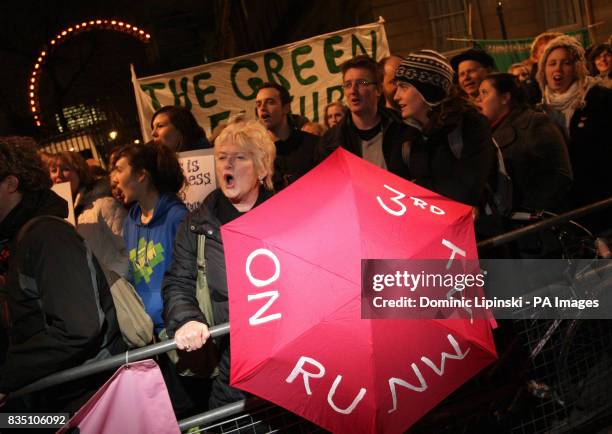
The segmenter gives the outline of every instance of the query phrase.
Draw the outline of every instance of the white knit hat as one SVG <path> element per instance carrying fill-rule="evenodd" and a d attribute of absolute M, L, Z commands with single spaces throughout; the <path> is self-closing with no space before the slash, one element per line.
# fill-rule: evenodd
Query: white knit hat
<path fill-rule="evenodd" d="M 564 48 L 569 51 L 570 57 L 575 61 L 575 68 L 576 80 L 580 81 L 584 81 L 588 75 L 585 56 L 585 51 L 580 42 L 573 37 L 566 35 L 561 35 L 551 40 L 547 45 L 543 53 L 538 62 L 538 69 L 536 78 L 542 91 L 544 91 L 546 84 L 546 80 L 545 67 L 548 57 L 552 51 L 558 48 Z"/>

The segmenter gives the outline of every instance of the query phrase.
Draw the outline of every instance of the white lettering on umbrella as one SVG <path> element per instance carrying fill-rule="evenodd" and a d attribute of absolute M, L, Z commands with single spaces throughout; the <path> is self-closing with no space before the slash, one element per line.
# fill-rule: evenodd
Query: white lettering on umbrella
<path fill-rule="evenodd" d="M 376 196 L 378 202 L 383 209 L 390 214 L 396 216 L 401 216 L 405 214 L 407 210 L 406 205 L 401 200 L 406 197 L 406 194 L 399 191 L 385 184 L 382 186 L 398 195 L 389 199 L 400 207 L 396 209 L 391 208 L 385 204 L 380 196 Z M 412 205 L 423 210 L 428 210 L 433 214 L 440 215 L 444 215 L 445 211 L 434 205 L 430 205 L 422 199 L 411 196 L 409 198 L 413 201 Z"/>
<path fill-rule="evenodd" d="M 418 198 L 411 196 L 410 197 L 413 201 L 413 205 L 420 208 L 424 210 L 426 210 L 427 202 L 419 198 Z"/>
<path fill-rule="evenodd" d="M 280 263 L 278 259 L 274 253 L 267 249 L 261 248 L 262 249 L 257 249 L 249 254 L 246 263 L 246 272 L 249 279 L 252 284 L 257 287 L 262 287 L 270 284 L 277 280 L 280 275 Z M 258 279 L 253 276 L 250 269 L 252 261 L 259 255 L 263 255 L 267 256 L 273 260 L 275 267 L 275 271 L 272 277 L 265 280 Z"/>
<path fill-rule="evenodd" d="M 248 302 L 266 297 L 270 297 L 270 299 L 253 315 L 249 318 L 249 324 L 252 326 L 259 325 L 271 321 L 280 319 L 282 315 L 281 313 L 277 313 L 268 315 L 264 317 L 261 317 L 262 314 L 267 311 L 274 302 L 279 296 L 279 292 L 275 290 L 276 291 L 269 291 L 256 294 L 248 294 Z"/>
<path fill-rule="evenodd" d="M 280 275 L 280 263 L 276 255 L 267 249 L 261 248 L 251 252 L 247 258 L 246 265 L 246 273 L 251 283 L 257 287 L 262 287 L 270 284 L 276 281 Z M 249 324 L 252 326 L 258 325 L 281 318 L 281 313 L 272 314 L 262 317 L 262 316 L 279 297 L 279 292 L 275 290 L 254 294 L 249 294 L 247 298 L 249 302 L 255 300 L 267 297 L 270 299 L 253 315 L 249 319 Z M 274 274 L 266 280 L 255 278 L 251 271 L 251 265 L 254 259 L 259 255 L 263 255 L 272 259 L 275 267 Z"/>
<path fill-rule="evenodd" d="M 417 392 L 423 392 L 429 387 L 416 363 L 412 363 L 411 368 L 419 380 L 420 386 L 413 385 L 402 379 L 394 377 L 389 379 L 389 386 L 391 391 L 393 403 L 393 408 L 388 411 L 389 414 L 397 410 L 397 398 L 396 385 L 399 385 Z M 439 369 L 429 358 L 422 356 L 421 361 L 433 370 L 438 376 L 443 376 L 445 369 L 445 365 L 446 359 L 462 360 L 469 353 L 470 348 L 464 351 L 462 351 L 454 337 L 450 333 L 446 337 L 455 351 L 455 355 L 444 352 L 441 353 L 441 360 Z"/>
<path fill-rule="evenodd" d="M 342 379 L 342 375 L 338 375 L 335 380 L 328 394 L 327 400 L 331 407 L 337 412 L 344 414 L 350 414 L 354 410 L 358 403 L 362 400 L 366 393 L 366 388 L 360 388 L 360 391 L 352 402 L 346 409 L 342 409 L 336 406 L 332 399 L 339 384 Z"/>
<path fill-rule="evenodd" d="M 463 353 L 454 337 L 450 333 L 446 336 L 448 340 L 455 351 L 455 355 L 444 352 L 441 353 L 441 358 L 440 369 L 428 358 L 424 356 L 421 359 L 424 363 L 432 369 L 438 376 L 442 376 L 444 373 L 445 363 L 447 358 L 449 359 L 462 360 L 470 352 L 470 347 Z"/>
<path fill-rule="evenodd" d="M 416 364 L 412 362 L 411 366 L 413 371 L 419 380 L 420 382 L 420 386 L 415 386 L 402 379 L 394 377 L 388 378 L 389 386 L 391 391 L 393 402 L 393 408 L 387 412 L 390 413 L 397 410 L 397 399 L 396 384 L 407 388 L 417 392 L 422 392 L 426 390 L 428 386 L 420 370 Z"/>
<path fill-rule="evenodd" d="M 430 207 L 430 211 L 435 214 L 440 215 L 444 215 L 445 213 L 446 212 L 442 209 L 434 205 L 431 205 Z"/>
<path fill-rule="evenodd" d="M 406 206 L 399 201 L 406 196 L 404 193 L 398 191 L 391 187 L 387 185 L 382 185 L 386 188 L 397 194 L 398 195 L 390 199 L 401 207 L 397 211 L 387 207 L 383 202 L 379 195 L 377 199 L 382 208 L 389 213 L 396 216 L 402 216 L 406 211 Z"/>
<path fill-rule="evenodd" d="M 421 209 L 426 210 L 427 210 L 427 206 L 429 206 L 429 211 L 434 214 L 440 215 L 444 215 L 445 211 L 438 207 L 434 205 L 430 205 L 425 201 L 422 199 L 411 196 L 409 198 L 413 200 L 413 205 Z"/>
<path fill-rule="evenodd" d="M 325 374 L 325 369 L 323 365 L 317 361 L 311 358 L 305 356 L 301 356 L 293 370 L 286 380 L 287 383 L 292 383 L 296 379 L 299 374 L 302 374 L 305 388 L 308 395 L 312 395 L 309 383 L 309 377 L 316 378 L 322 378 Z M 318 368 L 319 372 L 315 374 L 311 372 L 305 371 L 303 368 L 305 363 L 309 363 L 314 366 Z"/>
<path fill-rule="evenodd" d="M 462 256 L 466 257 L 466 251 L 460 248 L 454 244 L 450 241 L 443 239 L 442 244 L 446 247 L 452 250 L 452 252 L 446 267 L 449 270 L 455 257 L 457 253 Z"/>

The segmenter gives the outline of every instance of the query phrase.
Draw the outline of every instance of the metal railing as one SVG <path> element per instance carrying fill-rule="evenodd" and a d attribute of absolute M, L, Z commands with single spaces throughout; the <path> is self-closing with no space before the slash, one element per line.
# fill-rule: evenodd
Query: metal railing
<path fill-rule="evenodd" d="M 177 349 L 173 339 L 123 353 L 101 361 L 89 363 L 53 374 L 32 383 L 9 395 L 8 398 L 15 398 L 53 386 L 115 368 L 127 363 L 141 360 Z M 506 233 L 483 241 L 478 244 L 479 250 L 499 246 L 545 229 L 565 223 L 575 218 L 583 216 L 608 207 L 612 205 L 612 197 L 595 203 Z M 249 411 L 266 405 L 266 401 L 253 397 L 249 398 L 190 417 L 179 422 L 179 428 L 183 431 L 230 417 L 245 411 Z M 211 337 L 214 338 L 228 334 L 230 330 L 229 322 L 210 328 Z"/>
<path fill-rule="evenodd" d="M 176 342 L 172 339 L 116 355 L 107 359 L 89 363 L 55 373 L 34 382 L 20 389 L 13 393 L 9 394 L 9 398 L 15 398 L 53 386 L 78 379 L 115 368 L 127 363 L 141 360 L 176 349 Z M 210 335 L 212 339 L 229 333 L 230 325 L 226 323 L 210 328 Z"/>
<path fill-rule="evenodd" d="M 568 222 L 573 219 L 584 216 L 608 207 L 612 205 L 612 197 L 568 212 L 554 217 L 548 218 L 542 221 L 514 230 L 498 236 L 495 236 L 486 240 L 479 242 L 477 246 L 479 250 L 482 250 L 502 245 L 516 240 L 530 234 L 555 226 Z"/>

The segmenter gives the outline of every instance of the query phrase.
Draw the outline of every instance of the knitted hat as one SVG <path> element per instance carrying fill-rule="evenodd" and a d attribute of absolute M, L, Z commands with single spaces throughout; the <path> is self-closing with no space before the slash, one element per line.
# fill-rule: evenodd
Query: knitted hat
<path fill-rule="evenodd" d="M 567 49 L 572 60 L 574 60 L 576 79 L 581 82 L 585 80 L 588 75 L 585 56 L 585 51 L 581 44 L 573 37 L 566 35 L 561 35 L 550 41 L 547 45 L 543 53 L 538 62 L 538 68 L 536 76 L 537 81 L 542 91 L 545 89 L 546 82 L 545 67 L 548 57 L 552 51 L 558 48 L 563 48 Z"/>
<path fill-rule="evenodd" d="M 410 54 L 404 58 L 396 70 L 396 79 L 410 84 L 418 90 L 426 102 L 432 105 L 438 104 L 449 95 L 449 91 L 452 83 L 453 75 L 453 71 L 448 61 L 444 56 L 437 52 L 432 50 L 421 50 Z"/>
<path fill-rule="evenodd" d="M 458 73 L 459 64 L 465 61 L 470 60 L 478 62 L 480 64 L 485 68 L 493 70 L 496 69 L 495 61 L 494 61 L 493 57 L 483 50 L 479 49 L 469 49 L 453 57 L 450 62 L 453 69 L 456 73 Z"/>

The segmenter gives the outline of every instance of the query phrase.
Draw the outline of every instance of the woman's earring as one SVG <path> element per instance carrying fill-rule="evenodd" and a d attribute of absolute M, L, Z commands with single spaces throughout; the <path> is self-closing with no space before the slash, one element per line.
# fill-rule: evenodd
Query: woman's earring
<path fill-rule="evenodd" d="M 259 181 L 260 185 L 263 185 L 264 181 L 263 183 L 263 178 L 259 178 Z"/>

